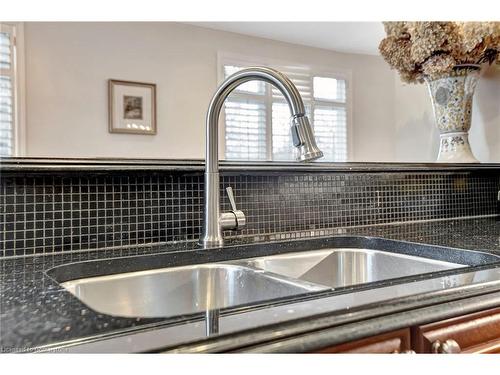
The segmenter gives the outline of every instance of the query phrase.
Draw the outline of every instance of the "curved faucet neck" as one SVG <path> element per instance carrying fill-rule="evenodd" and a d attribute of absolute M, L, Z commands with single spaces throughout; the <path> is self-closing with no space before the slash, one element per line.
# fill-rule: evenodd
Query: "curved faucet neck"
<path fill-rule="evenodd" d="M 218 140 L 218 123 L 221 109 L 227 97 L 236 87 L 250 80 L 260 80 L 274 85 L 284 96 L 289 106 L 292 115 L 291 128 L 293 143 L 300 151 L 298 160 L 307 161 L 313 160 L 322 156 L 322 152 L 317 148 L 310 124 L 305 113 L 305 108 L 301 97 L 297 89 L 290 79 L 276 70 L 264 67 L 254 67 L 241 70 L 228 78 L 217 90 L 210 103 L 206 119 L 206 132 L 204 188 L 204 211 L 202 233 L 199 243 L 205 248 L 219 247 L 223 245 L 222 229 L 238 229 L 246 223 L 243 212 L 236 209 L 234 201 L 232 213 L 220 215 L 220 201 L 219 190 L 220 186 L 219 173 Z"/>
<path fill-rule="evenodd" d="M 264 67 L 250 67 L 239 71 L 228 78 L 218 89 L 211 100 L 206 117 L 206 132 L 205 159 L 206 171 L 211 173 L 218 172 L 218 124 L 220 115 L 223 105 L 229 94 L 239 86 L 247 81 L 256 80 L 263 81 L 271 84 L 277 88 L 284 96 L 288 104 L 293 117 L 300 117 L 305 115 L 305 108 L 300 94 L 295 86 L 290 79 L 276 70 Z"/>

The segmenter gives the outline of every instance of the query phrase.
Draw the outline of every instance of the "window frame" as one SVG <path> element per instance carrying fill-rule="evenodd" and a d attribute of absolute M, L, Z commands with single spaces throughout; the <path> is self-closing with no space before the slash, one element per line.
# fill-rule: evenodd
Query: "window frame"
<path fill-rule="evenodd" d="M 316 65 L 306 65 L 291 61 L 279 60 L 253 56 L 253 57 L 237 54 L 225 52 L 218 52 L 217 57 L 217 84 L 220 85 L 225 79 L 224 65 L 269 66 L 285 66 L 289 65 L 308 69 L 310 73 L 311 101 L 305 104 L 310 103 L 311 123 L 314 124 L 314 114 L 315 102 L 319 105 L 338 105 L 346 109 L 346 135 L 347 139 L 346 146 L 346 161 L 352 160 L 353 141 L 352 110 L 353 103 L 352 86 L 352 71 L 348 69 L 332 68 Z M 314 77 L 323 77 L 328 78 L 341 79 L 345 81 L 346 89 L 346 99 L 345 103 L 332 100 L 314 99 L 313 82 Z M 226 161 L 225 154 L 225 120 L 224 111 L 221 111 L 219 130 L 219 158 Z M 266 162 L 290 162 L 288 161 L 273 160 L 272 126 L 266 126 Z M 272 104 L 276 99 L 273 100 L 272 90 L 267 90 L 263 96 L 266 106 L 266 123 L 272 124 L 272 111 L 267 108 L 272 108 Z M 253 99 L 259 95 L 253 94 L 247 94 L 243 92 L 239 92 L 230 94 L 241 98 L 250 97 Z M 338 162 L 326 161 L 329 163 L 336 163 Z M 317 162 L 321 162 L 320 158 Z"/>
<path fill-rule="evenodd" d="M 13 67 L 8 71 L 0 69 L 0 74 L 9 76 L 11 78 L 13 90 L 13 144 L 12 157 L 25 156 L 26 152 L 26 122 L 25 109 L 26 105 L 25 90 L 25 55 L 24 32 L 24 22 L 0 22 L 0 29 L 2 32 L 6 31 L 11 37 L 11 41 L 13 48 Z"/>

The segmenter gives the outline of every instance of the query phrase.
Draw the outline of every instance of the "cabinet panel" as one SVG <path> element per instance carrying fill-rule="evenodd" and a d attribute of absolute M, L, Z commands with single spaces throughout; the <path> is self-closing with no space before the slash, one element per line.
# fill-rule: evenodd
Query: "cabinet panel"
<path fill-rule="evenodd" d="M 410 350 L 410 329 L 408 328 L 359 340 L 329 347 L 317 351 L 317 353 L 353 353 L 351 354 L 360 353 L 401 353 Z"/>
<path fill-rule="evenodd" d="M 423 353 L 442 352 L 447 353 L 451 352 L 474 353 L 492 353 L 500 351 L 500 308 L 489 310 L 432 323 L 412 328 L 412 346 L 417 353 Z"/>
<path fill-rule="evenodd" d="M 500 339 L 499 339 L 481 344 L 467 349 L 462 351 L 462 353 L 488 354 L 499 353 L 500 353 Z"/>

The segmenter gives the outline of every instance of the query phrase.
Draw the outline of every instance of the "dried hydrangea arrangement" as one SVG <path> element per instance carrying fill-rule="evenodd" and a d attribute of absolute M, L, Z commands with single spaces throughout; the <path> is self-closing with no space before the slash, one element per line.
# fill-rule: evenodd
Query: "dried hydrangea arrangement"
<path fill-rule="evenodd" d="M 382 40 L 379 46 L 380 53 L 393 69 L 398 71 L 403 81 L 409 83 L 422 82 L 425 77 L 432 79 L 438 78 L 451 72 L 455 66 L 463 64 L 475 64 L 500 62 L 500 22 L 404 22 L 383 22 L 387 36 Z"/>

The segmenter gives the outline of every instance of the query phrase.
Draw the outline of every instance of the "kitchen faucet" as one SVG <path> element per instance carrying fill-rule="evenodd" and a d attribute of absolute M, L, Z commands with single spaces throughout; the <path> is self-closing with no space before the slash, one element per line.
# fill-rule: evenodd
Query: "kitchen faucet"
<path fill-rule="evenodd" d="M 297 160 L 306 162 L 321 158 L 323 154 L 316 144 L 312 128 L 308 119 L 302 99 L 297 89 L 290 79 L 278 71 L 267 67 L 250 67 L 241 70 L 230 76 L 219 86 L 210 103 L 206 118 L 205 166 L 204 183 L 204 212 L 202 232 L 199 244 L 205 248 L 221 247 L 223 243 L 222 230 L 233 229 L 239 229 L 245 226 L 246 220 L 244 213 L 237 209 L 232 189 L 228 186 L 227 191 L 231 205 L 232 211 L 220 214 L 218 140 L 218 121 L 221 109 L 228 95 L 241 84 L 253 80 L 260 80 L 274 85 L 284 96 L 289 106 L 292 115 L 291 120 L 291 132 L 293 145 L 298 149 Z"/>

